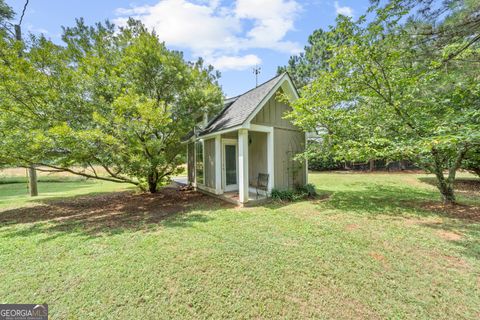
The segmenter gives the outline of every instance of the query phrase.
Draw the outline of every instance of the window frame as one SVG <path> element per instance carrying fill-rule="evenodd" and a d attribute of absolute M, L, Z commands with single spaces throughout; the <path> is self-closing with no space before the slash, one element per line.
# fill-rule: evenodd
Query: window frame
<path fill-rule="evenodd" d="M 204 141 L 203 139 L 195 142 L 195 176 L 196 184 L 204 185 L 205 183 L 205 154 Z M 199 148 L 201 145 L 201 150 L 202 154 L 201 163 L 199 160 Z M 201 175 L 199 175 L 199 165 L 197 164 L 201 164 Z M 201 181 L 200 182 L 199 177 L 201 177 Z"/>

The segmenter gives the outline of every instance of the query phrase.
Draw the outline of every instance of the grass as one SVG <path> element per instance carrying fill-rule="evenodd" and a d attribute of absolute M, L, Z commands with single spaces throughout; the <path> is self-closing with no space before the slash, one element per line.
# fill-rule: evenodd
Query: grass
<path fill-rule="evenodd" d="M 28 205 L 34 205 L 40 201 L 62 197 L 67 197 L 90 194 L 94 194 L 132 189 L 129 185 L 97 180 L 87 180 L 82 178 L 70 177 L 40 177 L 38 180 L 38 186 L 39 196 L 34 198 L 30 198 L 26 178 L 16 177 L 0 177 L 0 209 L 11 208 Z"/>
<path fill-rule="evenodd" d="M 316 200 L 285 204 L 275 203 L 259 207 L 239 209 L 205 196 L 170 191 L 155 196 L 124 193 L 78 197 L 73 200 L 38 200 L 34 208 L 0 209 L 0 303 L 48 303 L 51 318 L 111 319 L 116 318 L 285 318 L 298 319 L 311 318 L 342 319 L 361 318 L 478 319 L 480 313 L 480 222 L 460 212 L 438 209 L 438 195 L 427 176 L 410 174 L 364 174 L 316 173 L 309 176 L 322 196 Z M 479 212 L 480 191 L 460 192 L 461 210 Z M 66 193 L 57 192 L 55 196 L 69 196 L 85 191 L 88 187 L 65 189 Z M 0 202 L 4 199 L 5 189 L 0 189 Z"/>

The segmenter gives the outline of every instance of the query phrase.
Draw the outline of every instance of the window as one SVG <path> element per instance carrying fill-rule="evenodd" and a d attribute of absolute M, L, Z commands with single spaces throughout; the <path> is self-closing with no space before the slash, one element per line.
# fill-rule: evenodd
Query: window
<path fill-rule="evenodd" d="M 203 147 L 203 141 L 200 141 L 196 142 L 196 178 L 197 184 L 204 184 L 204 167 L 203 156 L 204 152 Z"/>

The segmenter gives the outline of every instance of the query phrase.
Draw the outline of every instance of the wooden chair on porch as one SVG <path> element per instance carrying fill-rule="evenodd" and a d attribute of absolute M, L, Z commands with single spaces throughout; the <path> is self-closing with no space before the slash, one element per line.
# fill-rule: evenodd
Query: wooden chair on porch
<path fill-rule="evenodd" d="M 269 175 L 270 174 L 260 173 L 258 175 L 256 187 L 257 200 L 259 196 L 259 191 L 262 190 L 264 191 L 266 196 L 268 197 L 268 187 Z"/>

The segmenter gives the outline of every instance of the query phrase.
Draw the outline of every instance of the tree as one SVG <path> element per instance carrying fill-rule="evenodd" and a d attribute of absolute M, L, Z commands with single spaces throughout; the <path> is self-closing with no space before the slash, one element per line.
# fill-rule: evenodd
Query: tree
<path fill-rule="evenodd" d="M 471 172 L 479 177 L 480 177 L 480 147 L 475 147 L 477 148 L 473 148 L 466 153 L 465 159 L 462 164 L 462 168 Z"/>
<path fill-rule="evenodd" d="M 346 17 L 338 16 L 336 26 L 328 31 L 345 41 L 332 47 L 332 56 L 327 62 L 331 69 L 319 70 L 315 80 L 301 91 L 301 98 L 295 102 L 290 116 L 296 124 L 310 131 L 321 130 L 327 145 L 333 149 L 340 160 L 368 160 L 374 158 L 397 160 L 406 159 L 434 174 L 443 200 L 447 203 L 455 203 L 454 186 L 456 170 L 463 164 L 466 154 L 480 142 L 480 116 L 479 97 L 480 91 L 478 65 L 474 66 L 463 61 L 475 60 L 479 53 L 478 42 L 471 43 L 471 36 L 433 37 L 457 16 L 463 16 L 468 12 L 474 14 L 469 7 L 458 7 L 438 26 L 427 20 L 406 19 L 410 9 L 399 5 L 403 1 L 390 1 L 385 7 L 373 6 L 369 12 L 373 17 L 362 16 L 355 22 Z M 427 27 L 432 31 L 427 36 L 416 31 Z"/>
<path fill-rule="evenodd" d="M 19 23 L 15 25 L 10 22 L 14 18 L 14 13 L 12 9 L 2 0 L 0 0 L 0 37 L 2 38 L 9 37 L 13 38 L 20 43 L 17 47 L 17 54 L 22 56 L 23 50 L 22 40 L 21 25 L 22 21 L 29 2 L 28 0 L 25 3 L 20 19 Z M 28 169 L 28 178 L 29 180 L 28 185 L 30 193 L 30 196 L 38 196 L 37 177 L 36 171 L 34 166 L 30 166 Z"/>
<path fill-rule="evenodd" d="M 319 71 L 326 70 L 331 70 L 328 61 L 332 56 L 332 52 L 331 48 L 342 43 L 343 41 L 340 34 L 333 33 L 329 31 L 325 31 L 321 29 L 317 29 L 308 37 L 308 43 L 304 48 L 304 52 L 290 57 L 287 66 L 280 66 L 277 71 L 278 75 L 287 71 L 298 89 L 310 83 L 315 79 Z"/>
<path fill-rule="evenodd" d="M 0 108 L 4 111 L 0 117 L 0 133 L 3 139 L 0 143 L 0 160 L 24 166 L 28 163 L 98 179 L 134 184 L 153 193 L 173 175 L 179 172 L 179 166 L 183 161 L 184 148 L 180 144 L 180 139 L 193 127 L 196 117 L 221 105 L 222 95 L 212 68 L 204 66 L 201 60 L 194 63 L 185 62 L 181 52 L 168 50 L 153 32 L 149 32 L 140 22 L 130 20 L 127 26 L 116 31 L 115 26 L 109 23 L 88 26 L 80 19 L 75 27 L 64 29 L 63 40 L 67 46 L 59 46 L 44 38 L 31 37 L 29 47 L 23 58 L 13 55 L 14 47 L 2 42 L 0 51 Z M 107 174 L 103 176 L 96 171 L 100 165 Z"/>
<path fill-rule="evenodd" d="M 7 5 L 4 0 L 0 0 L 0 29 L 4 30 L 9 29 L 10 24 L 9 20 L 13 19 L 14 15 L 12 8 Z"/>

